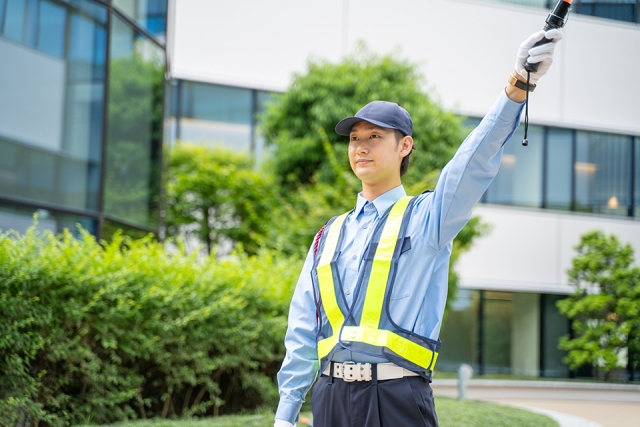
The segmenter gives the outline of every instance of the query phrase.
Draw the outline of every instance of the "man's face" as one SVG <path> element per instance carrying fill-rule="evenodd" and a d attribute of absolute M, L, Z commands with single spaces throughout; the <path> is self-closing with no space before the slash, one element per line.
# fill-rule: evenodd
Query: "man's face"
<path fill-rule="evenodd" d="M 365 121 L 357 123 L 353 126 L 350 134 L 349 157 L 351 167 L 355 174 L 364 184 L 375 185 L 388 180 L 399 180 L 400 174 L 400 164 L 403 157 L 403 148 L 404 144 L 397 142 L 393 129 L 382 128 Z"/>

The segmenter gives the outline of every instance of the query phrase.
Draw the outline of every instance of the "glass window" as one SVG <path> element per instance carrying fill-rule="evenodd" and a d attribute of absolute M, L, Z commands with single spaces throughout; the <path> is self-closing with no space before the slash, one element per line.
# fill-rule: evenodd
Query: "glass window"
<path fill-rule="evenodd" d="M 6 7 L 6 14 L 3 31 L 5 37 L 22 43 L 24 31 L 26 14 L 26 0 L 12 0 L 7 2 Z"/>
<path fill-rule="evenodd" d="M 3 33 L 4 21 L 6 2 L 6 0 L 0 0 L 0 35 L 4 34 Z"/>
<path fill-rule="evenodd" d="M 27 0 L 27 11 L 26 15 L 24 36 L 25 38 L 24 43 L 31 47 L 35 47 L 36 43 L 38 27 L 37 25 L 38 19 L 38 0 Z"/>
<path fill-rule="evenodd" d="M 167 0 L 113 0 L 113 4 L 118 10 L 131 19 L 147 31 L 158 38 L 164 44 L 166 29 L 167 5 Z"/>
<path fill-rule="evenodd" d="M 263 91 L 257 91 L 256 99 L 257 103 L 256 109 L 257 111 L 255 119 L 256 123 L 256 128 L 253 130 L 254 134 L 254 151 L 253 153 L 257 163 L 260 163 L 264 159 L 266 147 L 265 139 L 260 131 L 258 121 L 260 116 L 265 110 L 268 104 L 273 101 L 275 93 Z"/>
<path fill-rule="evenodd" d="M 459 289 L 455 300 L 451 303 L 451 307 L 443 324 L 441 335 L 442 345 L 437 364 L 437 369 L 444 371 L 457 371 L 460 364 L 465 363 L 471 365 L 478 373 L 478 320 L 478 312 L 480 297 L 479 291 Z"/>
<path fill-rule="evenodd" d="M 595 132 L 577 131 L 576 160 L 574 169 L 576 184 L 576 209 L 581 211 L 624 216 L 628 214 L 630 179 L 631 145 L 629 137 Z"/>
<path fill-rule="evenodd" d="M 545 377 L 564 378 L 568 377 L 569 372 L 567 366 L 562 363 L 562 359 L 566 356 L 566 352 L 558 348 L 559 338 L 570 333 L 570 321 L 560 313 L 556 305 L 557 302 L 565 298 L 565 296 L 559 295 L 541 295 L 541 343 L 542 349 L 541 353 L 542 359 L 540 364 L 541 368 L 541 375 Z"/>
<path fill-rule="evenodd" d="M 542 205 L 542 160 L 544 129 L 542 126 L 530 126 L 528 132 L 529 145 L 525 148 L 521 144 L 524 134 L 523 126 L 519 127 L 511 138 L 505 145 L 499 172 L 487 191 L 485 201 L 492 203 L 537 207 Z"/>
<path fill-rule="evenodd" d="M 104 203 L 105 214 L 126 223 L 155 229 L 157 225 L 157 215 L 159 184 L 159 164 L 162 136 L 162 115 L 164 76 L 164 54 L 162 50 L 131 27 L 116 15 L 112 15 L 111 50 L 107 138 L 107 149 Z"/>
<path fill-rule="evenodd" d="M 37 224 L 36 228 L 41 231 L 48 230 L 58 233 L 62 232 L 65 228 L 71 230 L 74 236 L 79 237 L 79 233 L 78 226 L 96 236 L 97 226 L 97 221 L 93 218 L 63 214 L 44 209 L 38 209 L 9 204 L 2 202 L 0 205 L 0 230 L 3 232 L 13 230 L 22 234 L 34 225 L 34 214 L 37 214 Z"/>
<path fill-rule="evenodd" d="M 181 116 L 179 127 L 179 140 L 210 145 L 220 144 L 239 151 L 249 152 L 251 148 L 252 133 L 253 101 L 252 91 L 247 89 L 192 82 L 182 82 L 182 99 L 180 112 Z"/>
<path fill-rule="evenodd" d="M 219 122 L 250 125 L 252 118 L 252 91 L 248 89 L 239 88 L 209 84 L 190 82 L 185 82 L 186 100 L 186 104 L 183 108 L 183 116 L 195 119 Z"/>
<path fill-rule="evenodd" d="M 107 17 L 105 9 L 99 9 L 97 14 L 93 16 L 93 20 L 84 14 L 74 14 L 71 18 L 71 39 L 69 45 L 66 97 L 67 101 L 65 108 L 65 137 L 63 143 L 64 150 L 71 155 L 85 157 L 95 162 L 99 162 L 101 154 L 102 128 L 104 101 L 104 83 L 106 60 L 106 21 Z"/>
<path fill-rule="evenodd" d="M 37 48 L 43 51 L 59 57 L 63 57 L 65 48 L 65 32 L 60 30 L 66 28 L 66 18 L 67 14 L 65 8 L 57 4 L 45 0 L 41 0 L 40 4 Z"/>
<path fill-rule="evenodd" d="M 94 212 L 98 210 L 100 161 L 104 91 L 104 72 L 106 48 L 106 8 L 89 2 L 78 3 L 77 9 L 47 0 L 41 0 L 37 24 L 39 34 L 36 48 L 54 55 L 44 55 L 31 49 L 0 39 L 0 57 L 11 63 L 13 67 L 0 67 L 0 143 L 0 195 L 36 203 L 40 202 L 69 209 Z"/>
<path fill-rule="evenodd" d="M 565 129 L 553 128 L 548 128 L 547 135 L 546 170 L 546 192 L 545 199 L 547 208 L 567 210 L 571 209 L 572 176 L 573 148 L 573 131 Z"/>
<path fill-rule="evenodd" d="M 484 291 L 483 314 L 482 352 L 483 372 L 486 374 L 508 374 L 511 370 L 511 347 L 514 293 L 492 292 Z"/>
<path fill-rule="evenodd" d="M 511 339 L 510 356 L 511 362 L 510 373 L 514 375 L 535 376 L 539 376 L 540 360 L 540 294 L 526 293 L 519 292 L 514 294 L 512 310 L 514 314 L 512 321 L 511 332 Z"/>
<path fill-rule="evenodd" d="M 578 13 L 594 16 L 630 22 L 634 22 L 636 17 L 635 16 L 636 0 L 580 0 L 577 5 L 578 7 Z"/>
<path fill-rule="evenodd" d="M 635 137 L 634 142 L 635 146 L 634 175 L 634 205 L 635 209 L 634 216 L 636 217 L 640 217 L 640 137 Z"/>

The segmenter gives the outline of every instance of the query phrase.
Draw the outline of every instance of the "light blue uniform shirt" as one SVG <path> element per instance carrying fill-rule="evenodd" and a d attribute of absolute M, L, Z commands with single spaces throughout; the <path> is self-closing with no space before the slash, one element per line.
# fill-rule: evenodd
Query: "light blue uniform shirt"
<path fill-rule="evenodd" d="M 504 143 L 510 138 L 518 125 L 523 105 L 510 101 L 503 92 L 484 119 L 462 144 L 453 158 L 443 170 L 434 191 L 417 196 L 407 231 L 412 247 L 400 257 L 389 308 L 392 319 L 401 327 L 434 340 L 438 339 L 447 295 L 448 281 L 448 268 L 453 239 L 470 218 L 473 208 L 498 172 Z M 278 375 L 280 399 L 275 418 L 286 420 L 293 423 L 297 418 L 305 396 L 317 376 L 319 368 L 316 338 L 317 329 L 314 290 L 311 279 L 314 254 L 312 246 L 306 258 L 290 307 L 287 333 L 285 339 L 286 355 Z M 363 265 L 363 258 L 375 228 L 384 212 L 406 193 L 403 187 L 399 186 L 381 195 L 371 203 L 358 194 L 356 205 L 345 221 L 345 236 L 337 262 L 337 267 L 348 303 L 351 304 L 358 276 Z M 387 362 L 383 359 L 344 350 L 335 354 L 332 360 L 339 362 L 348 360 L 372 363 Z"/>

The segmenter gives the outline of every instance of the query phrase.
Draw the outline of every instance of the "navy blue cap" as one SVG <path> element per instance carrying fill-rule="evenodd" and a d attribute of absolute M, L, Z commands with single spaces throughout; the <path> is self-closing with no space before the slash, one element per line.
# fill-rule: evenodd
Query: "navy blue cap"
<path fill-rule="evenodd" d="M 349 117 L 342 120 L 336 125 L 335 130 L 339 135 L 349 136 L 353 125 L 362 121 L 366 121 L 380 127 L 394 129 L 398 130 L 405 135 L 412 136 L 413 125 L 410 115 L 406 110 L 395 103 L 384 101 L 372 101 L 357 112 L 355 116 Z"/>

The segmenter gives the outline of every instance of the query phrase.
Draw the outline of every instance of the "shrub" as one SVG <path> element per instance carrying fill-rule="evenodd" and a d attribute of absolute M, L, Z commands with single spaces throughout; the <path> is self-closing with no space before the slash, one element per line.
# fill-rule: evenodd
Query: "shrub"
<path fill-rule="evenodd" d="M 241 255 L 225 260 L 217 260 L 213 257 L 198 261 L 197 254 L 188 255 L 181 249 L 172 254 L 150 237 L 132 240 L 117 234 L 110 243 L 99 243 L 84 230 L 80 239 L 74 239 L 68 230 L 59 237 L 47 232 L 39 236 L 33 227 L 23 236 L 10 233 L 0 234 L 0 425 L 10 425 L 26 420 L 32 424 L 58 426 L 90 420 L 100 423 L 136 418 L 178 416 L 208 413 L 226 413 L 276 402 L 277 393 L 273 379 L 283 355 L 283 337 L 286 327 L 286 312 L 299 267 L 298 261 L 278 259 L 268 251 L 252 257 Z"/>

